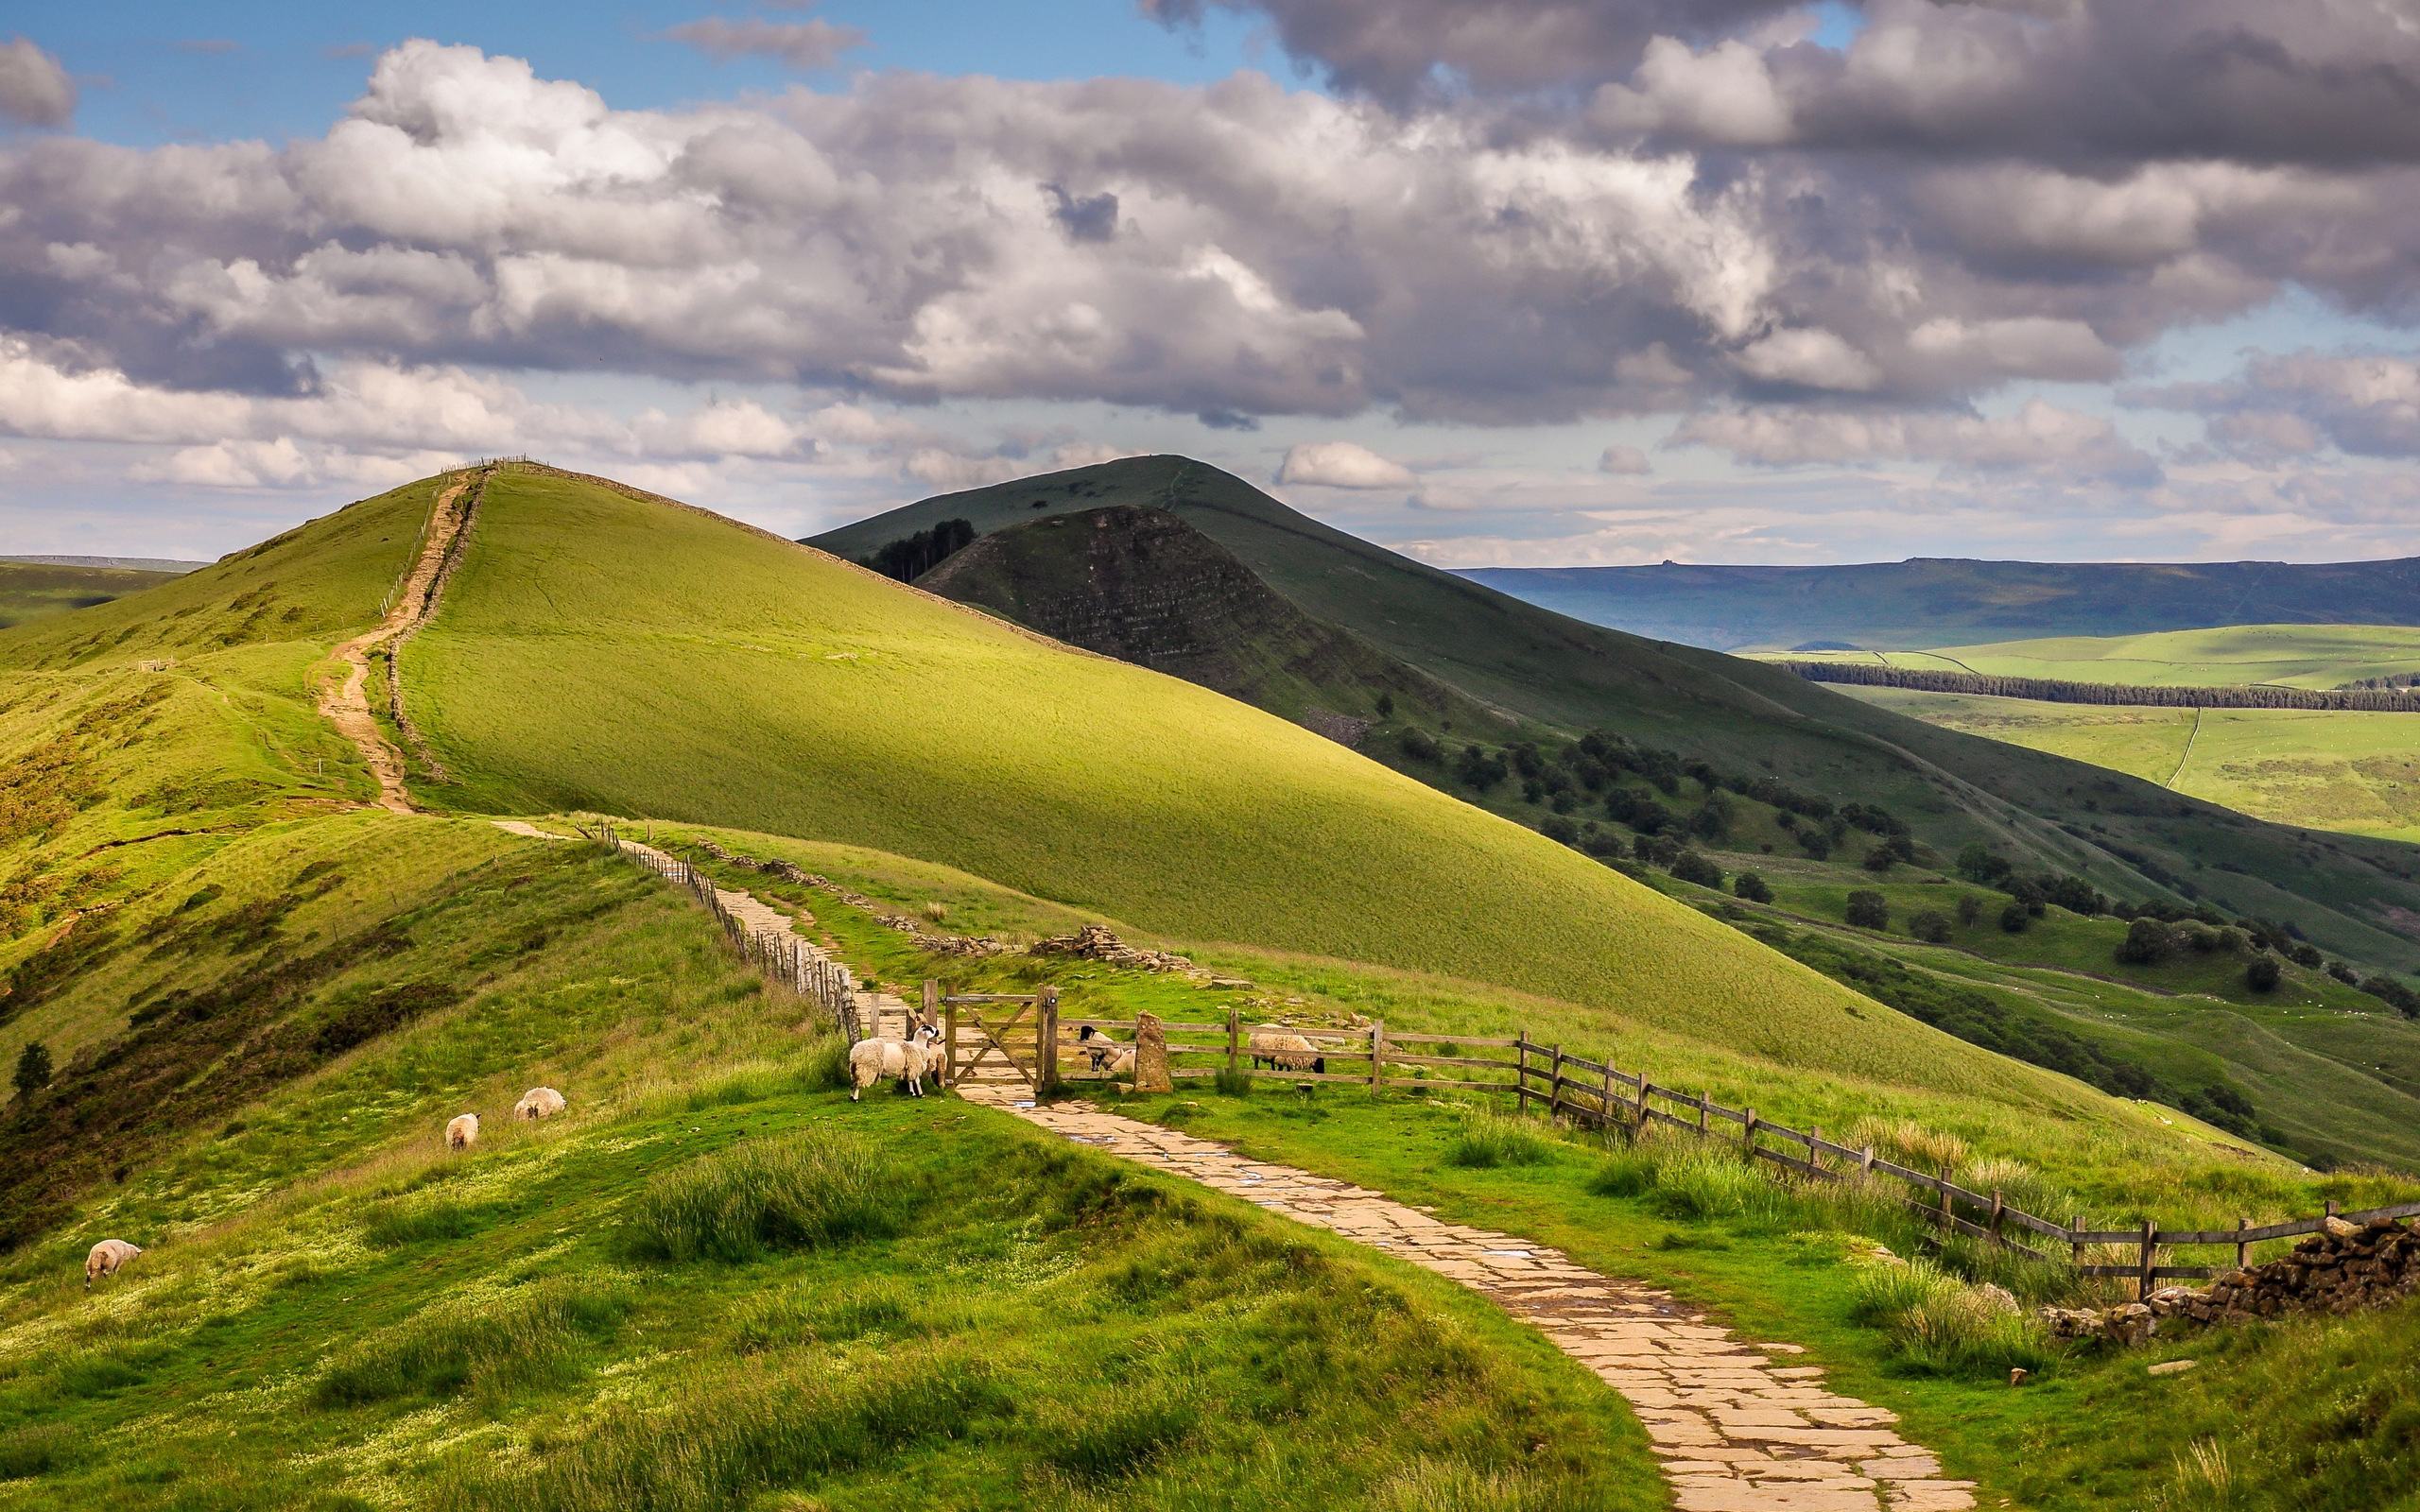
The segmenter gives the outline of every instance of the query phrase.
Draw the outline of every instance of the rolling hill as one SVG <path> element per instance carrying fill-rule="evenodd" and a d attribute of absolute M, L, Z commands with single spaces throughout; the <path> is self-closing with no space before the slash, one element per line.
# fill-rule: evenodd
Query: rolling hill
<path fill-rule="evenodd" d="M 123 565 L 105 560 L 0 558 L 0 629 L 49 615 L 105 603 L 168 580 L 191 564 L 179 564 L 174 572 L 161 567 Z"/>
<path fill-rule="evenodd" d="M 1951 558 L 1912 558 L 1902 562 L 1810 567 L 1657 565 L 1641 567 L 1474 569 L 1466 576 L 1541 607 L 1640 635 L 1727 650 L 1860 647 L 1895 650 L 2025 638 L 2131 634 L 2254 624 L 2420 626 L 2420 558 L 2310 565 L 2267 562 L 2177 564 L 1998 562 Z"/>
<path fill-rule="evenodd" d="M 1564 732 L 1602 729 L 1729 770 L 1767 776 L 1793 788 L 1879 804 L 1945 853 L 1979 841 L 2131 897 L 2205 898 L 2231 911 L 2291 920 L 2329 949 L 2397 971 L 2420 963 L 2420 851 L 2366 839 L 2298 834 L 2106 771 L 1911 720 L 1751 662 L 1586 625 L 1399 556 L 1301 515 L 1232 475 L 1183 457 L 1138 457 L 925 500 L 815 538 L 814 545 L 855 558 L 952 519 L 966 519 L 979 538 L 1056 516 L 1126 505 L 1172 513 L 1212 540 L 1305 615 L 1344 630 L 1495 710 Z"/>

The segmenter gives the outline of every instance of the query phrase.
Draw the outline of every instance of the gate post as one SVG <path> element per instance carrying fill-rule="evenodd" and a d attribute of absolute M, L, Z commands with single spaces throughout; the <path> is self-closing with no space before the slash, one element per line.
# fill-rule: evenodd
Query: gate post
<path fill-rule="evenodd" d="M 957 1008 L 955 1003 L 943 1003 L 944 1023 L 943 1034 L 945 1076 L 947 1085 L 956 1086 L 958 1081 L 958 1071 L 956 1061 L 958 1045 Z M 937 993 L 938 984 L 928 979 L 924 986 L 927 1002 Z"/>
<path fill-rule="evenodd" d="M 1037 1055 L 1036 1080 L 1037 1093 L 1046 1095 L 1056 1090 L 1058 1081 L 1058 990 L 1055 986 L 1046 985 L 1038 989 L 1035 1000 L 1037 1014 Z"/>
<path fill-rule="evenodd" d="M 1374 1021 L 1371 1031 L 1372 1063 L 1370 1078 L 1370 1087 L 1374 1094 L 1381 1091 L 1383 1069 L 1386 1048 L 1386 1034 L 1383 1020 Z"/>
<path fill-rule="evenodd" d="M 1239 1071 L 1240 1030 L 1238 1006 L 1231 1003 L 1226 1011 L 1227 1049 L 1227 1069 L 1231 1076 Z"/>
<path fill-rule="evenodd" d="M 921 1004 L 921 1017 L 924 1023 L 936 1024 L 939 992 L 938 983 L 932 979 L 925 979 L 923 985 Z"/>

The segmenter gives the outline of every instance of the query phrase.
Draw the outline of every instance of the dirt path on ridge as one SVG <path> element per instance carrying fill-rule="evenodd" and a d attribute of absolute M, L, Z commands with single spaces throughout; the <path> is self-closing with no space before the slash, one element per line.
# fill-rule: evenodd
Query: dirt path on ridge
<path fill-rule="evenodd" d="M 381 730 L 366 699 L 371 653 L 419 628 L 435 612 L 441 573 L 467 521 L 477 474 L 467 472 L 441 491 L 433 507 L 421 555 L 380 624 L 373 629 L 337 646 L 334 654 L 346 665 L 342 679 L 322 688 L 319 711 L 359 751 L 378 782 L 380 806 L 396 813 L 415 813 L 405 784 L 406 758 Z"/>

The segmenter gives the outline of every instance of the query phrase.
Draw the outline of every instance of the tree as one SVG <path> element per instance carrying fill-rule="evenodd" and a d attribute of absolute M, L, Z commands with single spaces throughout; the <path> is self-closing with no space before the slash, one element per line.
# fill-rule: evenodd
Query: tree
<path fill-rule="evenodd" d="M 1683 850 L 1673 861 L 1670 867 L 1671 874 L 1678 880 L 1719 890 L 1723 885 L 1724 874 L 1719 867 L 1702 854 L 1694 850 Z"/>
<path fill-rule="evenodd" d="M 1773 894 L 1770 886 L 1759 874 L 1752 871 L 1741 871 L 1734 881 L 1733 887 L 1736 896 L 1745 901 L 1769 904 L 1772 900 Z"/>
<path fill-rule="evenodd" d="M 1949 916 L 1938 910 L 1925 910 L 1912 917 L 1909 922 L 1909 932 L 1916 939 L 1929 943 L 1945 943 L 1951 938 L 1953 931 Z"/>
<path fill-rule="evenodd" d="M 2281 980 L 2282 971 L 2279 963 L 2274 956 L 2265 954 L 2253 956 L 2247 963 L 2245 972 L 2246 983 L 2252 990 L 2264 993 L 2274 989 Z"/>
<path fill-rule="evenodd" d="M 1988 886 L 1996 886 L 2013 874 L 2014 867 L 2010 862 L 1980 842 L 1970 843 L 1962 850 L 1957 861 L 1957 870 L 1964 879 Z"/>
<path fill-rule="evenodd" d="M 1381 692 L 1375 702 L 1375 712 L 1380 719 L 1391 718 L 1394 711 L 1394 704 L 1391 693 Z"/>
<path fill-rule="evenodd" d="M 1859 889 L 1849 893 L 1846 902 L 1845 920 L 1850 926 L 1874 930 L 1887 929 L 1889 922 L 1889 906 L 1885 895 L 1877 891 Z"/>
<path fill-rule="evenodd" d="M 2177 932 L 2173 926 L 2155 919 L 2138 918 L 2130 925 L 2128 934 L 2116 952 L 2118 961 L 2134 964 L 2155 964 L 2168 958 L 2177 947 Z"/>
<path fill-rule="evenodd" d="M 2020 934 L 2027 930 L 2033 916 L 2031 910 L 2021 902 L 2013 901 L 2002 909 L 1999 919 L 2001 929 L 2008 934 Z"/>
<path fill-rule="evenodd" d="M 14 1070 L 14 1087 L 21 1099 L 27 1099 L 50 1083 L 53 1075 L 52 1057 L 44 1042 L 30 1040 L 22 1049 Z"/>
<path fill-rule="evenodd" d="M 1957 921 L 1962 926 L 1971 928 L 1980 920 L 1984 906 L 1982 899 L 1979 895 L 1967 893 L 1960 895 L 1957 905 Z"/>

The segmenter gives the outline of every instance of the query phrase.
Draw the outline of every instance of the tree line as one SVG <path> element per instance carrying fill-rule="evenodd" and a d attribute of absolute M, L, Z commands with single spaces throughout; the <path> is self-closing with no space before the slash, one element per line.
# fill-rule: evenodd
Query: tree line
<path fill-rule="evenodd" d="M 2420 712 L 2420 694 L 2408 689 L 2367 687 L 2317 690 L 2267 685 L 2163 686 L 2105 683 L 1848 662 L 1792 661 L 1775 663 L 1809 681 L 1888 687 L 1925 692 L 2028 699 L 2061 703 L 2220 709 L 2262 709 L 2342 712 Z"/>

